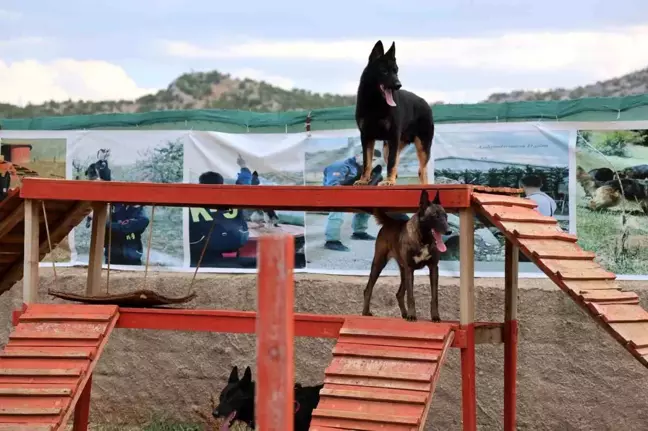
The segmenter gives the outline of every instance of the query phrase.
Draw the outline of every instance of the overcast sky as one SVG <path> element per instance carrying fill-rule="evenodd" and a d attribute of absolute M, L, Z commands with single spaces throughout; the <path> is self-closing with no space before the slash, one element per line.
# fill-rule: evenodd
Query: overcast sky
<path fill-rule="evenodd" d="M 181 0 L 0 0 L 0 101 L 18 104 L 40 103 L 46 100 L 135 98 L 166 86 L 183 72 L 217 70 L 238 76 L 264 80 L 282 87 L 352 94 L 357 89 L 357 79 L 377 38 L 389 45 L 394 40 L 403 87 L 418 92 L 429 101 L 476 102 L 497 91 L 545 89 L 556 87 L 572 87 L 618 76 L 648 66 L 648 2 L 644 0 L 599 1 L 595 0 L 432 0 L 310 1 L 284 0 L 271 1 Z"/>

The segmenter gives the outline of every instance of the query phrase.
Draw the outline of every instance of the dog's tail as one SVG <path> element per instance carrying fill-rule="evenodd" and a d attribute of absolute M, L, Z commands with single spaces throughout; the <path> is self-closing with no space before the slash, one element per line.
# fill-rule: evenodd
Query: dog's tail
<path fill-rule="evenodd" d="M 592 176 L 580 166 L 577 166 L 576 177 L 577 180 L 581 185 L 585 191 L 589 196 L 593 196 L 596 192 L 598 185 Z"/>
<path fill-rule="evenodd" d="M 402 214 L 402 217 L 393 217 L 388 214 L 382 210 L 378 209 L 374 209 L 373 214 L 374 218 L 379 226 L 381 226 L 405 223 L 410 219 L 406 214 Z"/>

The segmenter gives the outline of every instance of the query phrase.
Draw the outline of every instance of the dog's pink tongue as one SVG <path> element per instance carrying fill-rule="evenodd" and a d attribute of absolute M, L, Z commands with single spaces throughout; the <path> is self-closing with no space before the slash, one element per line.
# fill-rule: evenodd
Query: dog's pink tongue
<path fill-rule="evenodd" d="M 225 419 L 220 428 L 220 431 L 230 431 L 230 422 L 234 419 L 236 415 L 236 411 L 234 411 Z"/>
<path fill-rule="evenodd" d="M 391 89 L 383 89 L 383 93 L 387 104 L 393 107 L 397 106 L 393 98 L 393 94 Z"/>
<path fill-rule="evenodd" d="M 441 252 L 445 252 L 447 249 L 443 241 L 441 234 L 439 233 L 435 230 L 433 230 L 433 235 L 435 239 L 437 249 Z"/>

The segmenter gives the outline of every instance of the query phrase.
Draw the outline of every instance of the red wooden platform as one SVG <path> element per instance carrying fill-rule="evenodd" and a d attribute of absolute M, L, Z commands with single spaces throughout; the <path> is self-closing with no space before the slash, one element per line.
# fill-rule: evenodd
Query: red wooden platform
<path fill-rule="evenodd" d="M 310 429 L 316 431 L 330 430 L 399 431 L 423 430 L 437 381 L 448 350 L 454 337 L 453 325 L 441 323 L 419 322 L 413 323 L 399 319 L 348 317 L 341 329 L 338 341 L 333 350 L 333 360 L 325 372 L 324 386 L 320 393 L 320 401 L 313 413 Z"/>
<path fill-rule="evenodd" d="M 623 291 L 615 281 L 616 275 L 604 269 L 594 261 L 595 254 L 581 249 L 577 243 L 577 237 L 561 230 L 554 218 L 541 215 L 534 209 L 537 205 L 531 200 L 514 197 L 474 193 L 472 197 L 478 211 L 490 221 L 527 256 L 561 289 L 610 334 L 643 365 L 648 367 L 648 312 L 639 305 L 638 295 L 633 292 Z"/>
<path fill-rule="evenodd" d="M 76 423 L 87 422 L 88 412 L 82 408 L 74 409 L 81 396 L 89 398 L 90 392 L 83 390 L 89 383 L 95 366 L 118 319 L 118 308 L 114 306 L 80 305 L 54 305 L 32 304 L 20 318 L 18 324 L 11 332 L 8 343 L 0 354 L 0 430 L 58 431 L 66 429 L 68 420 L 75 409 Z M 89 406 L 86 398 L 84 405 Z"/>

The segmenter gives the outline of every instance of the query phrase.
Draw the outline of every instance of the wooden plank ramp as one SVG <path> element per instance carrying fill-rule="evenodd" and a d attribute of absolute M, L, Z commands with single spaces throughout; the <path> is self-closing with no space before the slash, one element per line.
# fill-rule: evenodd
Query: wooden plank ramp
<path fill-rule="evenodd" d="M 643 365 L 648 367 L 648 312 L 639 305 L 639 299 L 636 293 L 622 290 L 616 282 L 616 275 L 604 269 L 595 260 L 595 253 L 583 250 L 577 243 L 577 237 L 561 230 L 556 219 L 542 215 L 535 209 L 537 205 L 531 200 L 525 198 L 477 193 L 473 193 L 472 198 L 477 213 L 489 220 L 557 285 Z"/>
<path fill-rule="evenodd" d="M 24 243 L 24 222 L 25 206 L 24 201 L 20 196 L 20 189 L 12 189 L 6 198 L 0 201 L 0 295 L 8 290 L 23 277 Z M 49 252 L 49 247 L 45 222 L 46 213 L 53 250 L 57 247 L 59 243 L 65 239 L 72 229 L 80 223 L 91 211 L 91 203 L 78 201 L 51 201 L 45 201 L 45 211 L 43 211 L 42 203 L 37 201 L 37 207 L 39 219 L 39 259 L 42 260 Z"/>
<path fill-rule="evenodd" d="M 333 350 L 333 360 L 325 372 L 324 386 L 321 391 L 319 404 L 313 412 L 310 430 L 317 431 L 333 430 L 392 431 L 423 430 L 437 381 L 448 350 L 454 338 L 453 325 L 447 323 L 409 322 L 399 318 L 348 317 L 341 329 L 338 341 Z"/>
<path fill-rule="evenodd" d="M 0 430 L 14 430 L 55 431 L 65 429 L 71 414 L 116 324 L 119 315 L 117 306 L 102 305 L 34 304 L 28 306 L 20 318 L 18 324 L 10 334 L 8 343 L 0 354 Z"/>

